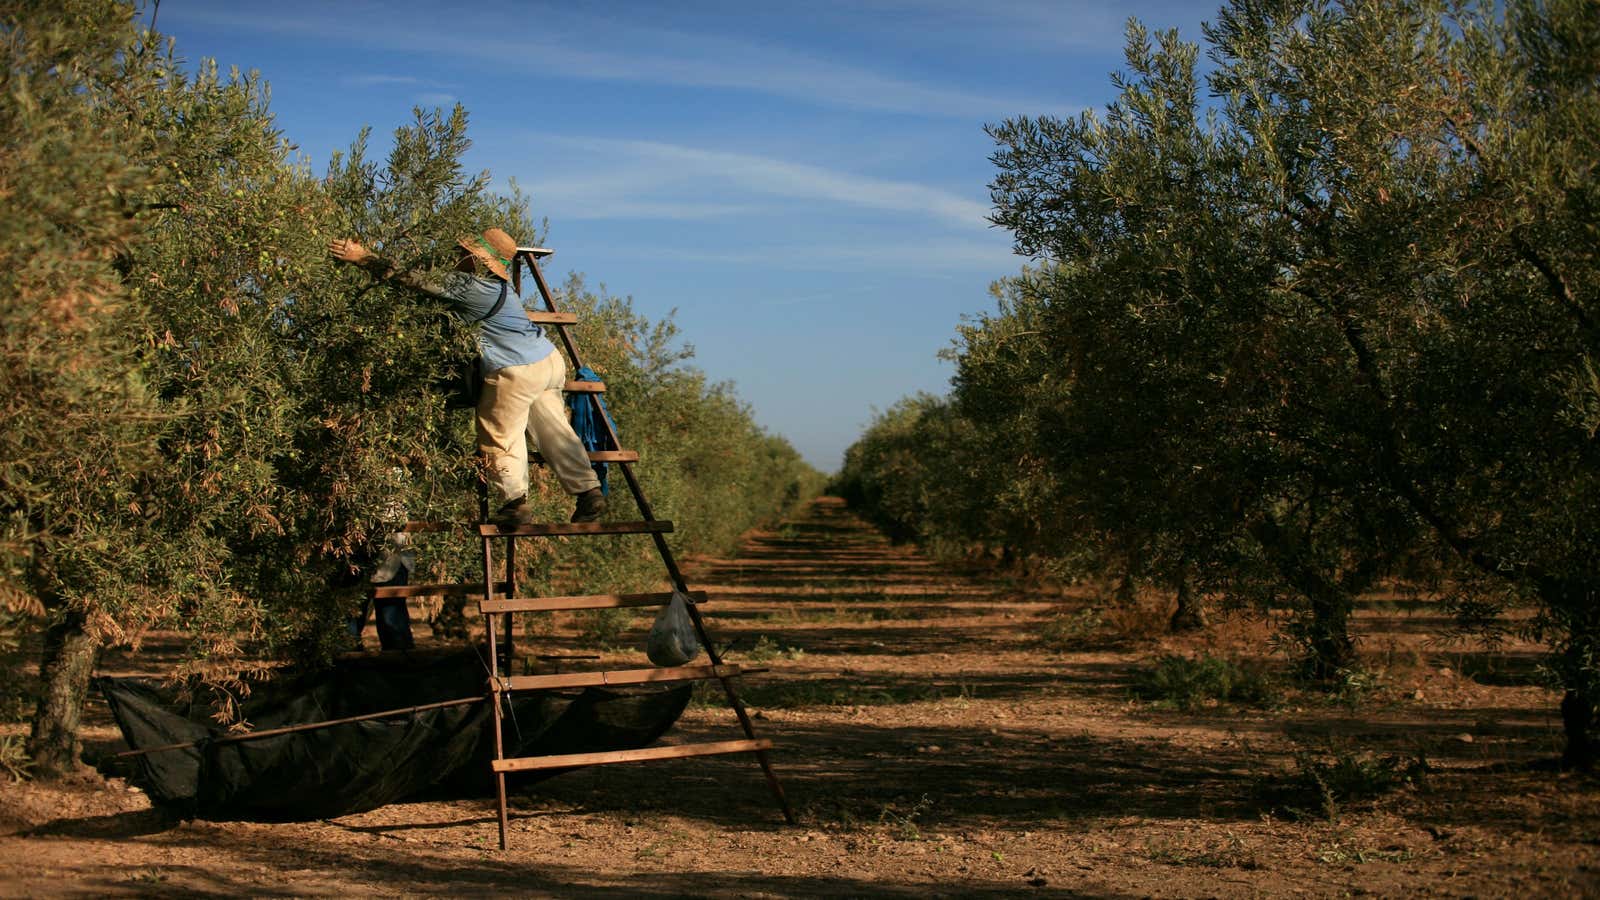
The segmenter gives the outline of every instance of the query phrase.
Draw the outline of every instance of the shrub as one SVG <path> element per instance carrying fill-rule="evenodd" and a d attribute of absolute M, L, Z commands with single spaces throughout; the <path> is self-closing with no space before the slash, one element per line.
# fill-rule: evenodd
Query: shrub
<path fill-rule="evenodd" d="M 1421 784 L 1429 767 L 1424 759 L 1344 750 L 1321 754 L 1303 750 L 1295 753 L 1296 768 L 1288 782 L 1285 795 L 1279 798 L 1285 811 L 1300 817 L 1305 817 L 1305 806 L 1314 804 L 1320 815 L 1331 822 L 1339 819 L 1340 809 L 1352 803 L 1371 800 L 1401 787 Z"/>
<path fill-rule="evenodd" d="M 1134 690 L 1139 697 L 1161 705 L 1189 711 L 1213 703 L 1237 703 L 1265 705 L 1279 697 L 1280 689 L 1262 665 L 1231 658 L 1203 654 L 1196 657 L 1169 655 L 1159 658 L 1153 666 L 1141 673 L 1135 681 Z"/>
<path fill-rule="evenodd" d="M 1069 614 L 1056 616 L 1046 620 L 1039 630 L 1038 639 L 1043 648 L 1058 652 L 1080 649 L 1093 642 L 1104 629 L 1106 624 L 1100 610 L 1092 607 Z"/>

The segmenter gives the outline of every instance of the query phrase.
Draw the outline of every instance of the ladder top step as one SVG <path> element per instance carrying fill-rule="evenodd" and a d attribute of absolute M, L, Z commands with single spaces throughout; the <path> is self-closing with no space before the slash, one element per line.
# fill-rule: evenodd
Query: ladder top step
<path fill-rule="evenodd" d="M 659 606 L 667 604 L 673 596 L 671 592 L 558 596 L 534 598 L 509 598 L 478 602 L 480 612 L 487 614 L 517 612 L 543 612 L 564 610 Z M 695 604 L 706 602 L 707 595 L 705 591 L 693 591 L 686 594 Z"/>
<path fill-rule="evenodd" d="M 569 393 L 604 393 L 606 389 L 605 383 L 597 381 L 582 381 L 570 380 L 565 382 L 564 390 Z"/>
<path fill-rule="evenodd" d="M 518 253 L 527 254 L 532 256 L 536 259 L 547 257 L 553 255 L 555 251 L 547 248 L 530 246 L 518 246 L 516 252 Z"/>
<path fill-rule="evenodd" d="M 489 523 L 475 525 L 482 537 L 516 537 L 539 536 L 638 534 L 651 533 L 665 533 L 673 531 L 673 522 L 665 520 L 620 522 L 552 523 L 538 523 L 513 527 L 504 527 Z"/>
<path fill-rule="evenodd" d="M 577 324 L 577 314 L 572 312 L 555 312 L 528 310 L 527 315 L 532 323 L 544 325 L 564 325 Z"/>
<path fill-rule="evenodd" d="M 745 752 L 758 752 L 772 749 L 772 741 L 765 739 L 757 739 L 660 746 L 629 750 L 503 759 L 493 761 L 494 772 L 502 773 L 557 768 L 564 768 L 626 762 L 657 760 Z"/>
<path fill-rule="evenodd" d="M 543 690 L 563 688 L 631 685 L 726 678 L 750 673 L 755 670 L 735 665 L 703 665 L 569 673 L 548 675 L 505 676 L 498 683 L 491 682 L 491 688 L 498 692 L 511 691 Z"/>

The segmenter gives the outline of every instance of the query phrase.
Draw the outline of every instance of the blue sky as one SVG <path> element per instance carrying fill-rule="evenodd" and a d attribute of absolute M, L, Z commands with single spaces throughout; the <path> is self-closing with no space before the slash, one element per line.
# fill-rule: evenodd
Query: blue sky
<path fill-rule="evenodd" d="M 698 366 L 716 380 L 732 380 L 762 425 L 790 440 L 812 464 L 831 472 L 876 411 L 915 391 L 946 392 L 952 368 L 936 358 L 963 315 L 990 309 L 989 283 L 1019 270 L 1008 235 L 988 224 L 991 142 L 982 127 L 1015 115 L 1070 115 L 1112 96 L 1108 74 L 1121 66 L 1122 30 L 1129 15 L 1197 41 L 1216 3 L 1152 0 L 1128 3 L 940 0 L 591 2 L 237 2 L 163 0 L 156 21 L 186 59 L 259 70 L 270 84 L 277 123 L 318 171 L 366 125 L 374 127 L 373 155 L 387 151 L 386 133 L 411 120 L 413 107 L 464 105 L 472 116 L 469 167 L 489 170 L 500 186 L 515 178 L 550 227 L 545 243 L 559 252 L 545 266 L 554 281 L 575 270 L 657 320 L 673 312 Z"/>

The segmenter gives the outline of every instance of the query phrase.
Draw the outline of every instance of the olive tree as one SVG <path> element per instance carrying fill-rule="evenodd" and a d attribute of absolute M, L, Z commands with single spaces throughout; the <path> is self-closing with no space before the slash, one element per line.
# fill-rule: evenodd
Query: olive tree
<path fill-rule="evenodd" d="M 1541 611 L 1533 629 L 1553 643 L 1573 763 L 1591 761 L 1596 699 L 1596 613 L 1591 518 L 1596 500 L 1595 258 L 1596 54 L 1600 23 L 1591 3 L 1239 2 L 1226 5 L 1206 32 L 1217 67 L 1210 80 L 1216 110 L 1202 120 L 1193 86 L 1193 51 L 1166 37 L 1153 55 L 1137 26 L 1130 31 L 1129 77 L 1105 119 L 1020 119 L 997 126 L 996 220 L 1014 231 L 1019 248 L 1051 263 L 1035 282 L 1047 308 L 1043 338 L 1073 376 L 1056 415 L 1061 471 L 1078 472 L 1119 448 L 1128 454 L 1127 483 L 1074 478 L 1072 488 L 1232 579 L 1257 571 L 1306 602 L 1305 636 L 1322 675 L 1349 661 L 1349 599 L 1381 573 L 1438 565 L 1464 609 L 1531 601 Z M 1164 494 L 1181 498 L 1159 531 L 1138 510 Z"/>

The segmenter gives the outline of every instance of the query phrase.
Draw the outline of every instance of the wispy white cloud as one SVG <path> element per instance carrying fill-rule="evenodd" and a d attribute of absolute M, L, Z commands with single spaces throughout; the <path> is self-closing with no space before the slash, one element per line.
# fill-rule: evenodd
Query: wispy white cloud
<path fill-rule="evenodd" d="M 1039 98 L 991 94 L 955 86 L 921 83 L 853 64 L 821 58 L 768 43 L 659 28 L 640 28 L 624 22 L 567 16 L 562 26 L 512 30 L 503 36 L 476 29 L 469 35 L 445 30 L 444 23 L 427 21 L 425 9 L 368 15 L 358 12 L 332 19 L 299 17 L 232 7 L 183 8 L 181 17 L 184 21 L 329 41 L 356 47 L 395 50 L 497 68 L 507 76 L 532 74 L 595 80 L 749 91 L 818 106 L 990 120 L 1018 113 L 1069 113 L 1075 110 Z"/>
<path fill-rule="evenodd" d="M 924 33 L 934 33 L 965 40 L 1037 47 L 1048 46 L 1088 50 L 1117 50 L 1121 46 L 1128 13 L 1126 4 L 1114 4 L 1099 0 L 985 0 L 980 5 L 964 0 L 851 0 L 844 8 L 847 14 L 858 15 L 862 8 L 894 13 L 898 18 L 919 23 Z"/>
<path fill-rule="evenodd" d="M 952 239 L 909 242 L 799 243 L 766 245 L 731 251 L 706 251 L 697 247 L 656 244 L 635 246 L 617 245 L 608 247 L 608 252 L 617 258 L 631 257 L 638 260 L 701 263 L 722 266 L 746 266 L 789 271 L 820 273 L 847 271 L 915 270 L 925 275 L 934 271 L 990 271 L 996 278 L 1016 272 L 1023 261 L 1011 253 L 1008 240 L 997 238 L 958 240 Z"/>
<path fill-rule="evenodd" d="M 340 80 L 345 86 L 360 87 L 368 87 L 398 85 L 419 85 L 423 83 L 422 79 L 412 76 L 380 74 L 366 74 L 362 75 L 347 75 Z"/>
<path fill-rule="evenodd" d="M 966 230 L 987 229 L 988 205 L 936 187 L 904 181 L 878 178 L 765 156 L 706 149 L 668 143 L 591 138 L 545 137 L 550 142 L 580 155 L 589 167 L 587 174 L 566 172 L 527 184 L 539 204 L 559 207 L 562 215 L 593 217 L 606 210 L 643 210 L 653 207 L 670 214 L 680 198 L 686 198 L 690 218 L 749 211 L 760 204 L 722 199 L 706 201 L 707 195 L 777 197 L 806 201 L 826 207 L 843 206 L 914 215 Z"/>

